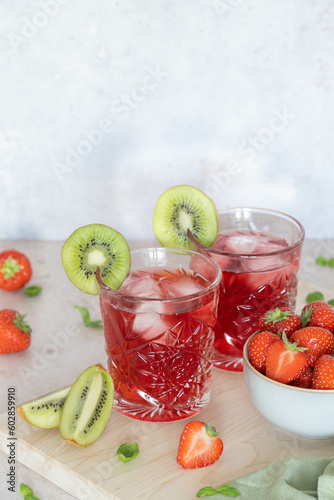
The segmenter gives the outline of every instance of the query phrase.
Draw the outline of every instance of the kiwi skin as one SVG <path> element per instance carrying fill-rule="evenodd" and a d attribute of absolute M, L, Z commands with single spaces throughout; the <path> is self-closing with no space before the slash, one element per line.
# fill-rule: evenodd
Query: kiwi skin
<path fill-rule="evenodd" d="M 109 373 L 100 363 L 85 369 L 73 384 L 64 404 L 59 427 L 60 434 L 64 442 L 76 447 L 86 447 L 94 443 L 103 432 L 109 420 L 113 404 L 114 396 L 114 388 L 112 379 Z M 92 412 L 88 419 L 86 414 L 86 425 L 81 429 L 80 434 L 85 433 L 87 428 L 87 436 L 83 438 L 76 434 L 77 428 L 73 426 L 79 414 L 78 424 L 80 422 L 81 410 L 85 411 L 84 406 L 89 399 L 89 392 L 93 390 L 92 387 L 94 379 L 99 373 L 102 380 L 100 390 L 100 397 L 92 408 Z M 99 410 L 97 406 L 97 402 L 101 405 Z M 104 394 L 101 396 L 101 389 Z M 92 436 L 88 433 L 92 431 Z M 90 426 L 93 430 L 89 431 Z"/>
<path fill-rule="evenodd" d="M 88 224 L 77 229 L 68 237 L 63 246 L 61 256 L 63 266 L 68 277 L 77 288 L 87 293 L 97 295 L 99 294 L 99 287 L 95 275 L 97 269 L 100 269 L 101 277 L 103 282 L 112 289 L 117 290 L 123 282 L 130 269 L 130 264 L 131 260 L 129 247 L 125 239 L 119 232 L 108 226 L 101 224 Z"/>
<path fill-rule="evenodd" d="M 156 237 L 163 246 L 177 247 L 190 249 L 194 248 L 193 244 L 188 235 L 188 230 L 190 231 L 194 239 L 204 246 L 209 247 L 214 243 L 218 233 L 218 219 L 216 207 L 213 201 L 199 189 L 193 186 L 181 185 L 170 188 L 163 192 L 157 201 L 153 216 L 153 229 Z"/>
<path fill-rule="evenodd" d="M 67 395 L 70 389 L 70 386 L 57 390 L 34 399 L 27 401 L 16 407 L 16 411 L 21 418 L 29 424 L 37 428 L 42 428 L 46 429 L 55 428 L 59 426 L 60 419 L 63 405 Z M 33 415 L 33 419 L 29 420 L 29 407 L 43 404 L 44 406 L 48 405 L 56 398 L 59 393 L 63 393 L 63 401 L 60 407 L 58 405 L 57 411 L 57 415 L 55 415 L 54 410 L 50 410 L 50 416 L 46 409 L 46 417 L 44 410 L 40 416 L 39 416 L 37 411 L 37 419 L 35 415 Z"/>

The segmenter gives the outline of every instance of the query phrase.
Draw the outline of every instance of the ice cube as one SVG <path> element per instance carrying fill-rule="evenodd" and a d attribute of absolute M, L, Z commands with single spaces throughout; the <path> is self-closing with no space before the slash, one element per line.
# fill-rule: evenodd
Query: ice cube
<path fill-rule="evenodd" d="M 225 247 L 224 250 L 230 252 L 240 254 L 251 254 L 256 253 L 258 243 L 256 239 L 253 234 L 238 233 L 238 234 L 227 236 L 225 243 Z"/>
<path fill-rule="evenodd" d="M 141 340 L 148 341 L 158 340 L 158 338 L 168 330 L 168 326 L 166 324 L 161 318 L 159 314 L 151 312 L 153 313 L 140 313 L 135 316 L 132 326 L 132 334 L 137 337 L 140 336 Z"/>
<path fill-rule="evenodd" d="M 171 298 L 180 297 L 193 294 L 198 292 L 198 291 L 203 289 L 203 286 L 196 282 L 194 278 L 190 276 L 181 276 L 173 281 L 163 278 L 159 281 L 165 293 L 167 298 Z"/>
<path fill-rule="evenodd" d="M 150 274 L 129 274 L 118 291 L 121 293 L 144 298 L 163 298 L 163 295 L 158 283 L 156 282 Z"/>

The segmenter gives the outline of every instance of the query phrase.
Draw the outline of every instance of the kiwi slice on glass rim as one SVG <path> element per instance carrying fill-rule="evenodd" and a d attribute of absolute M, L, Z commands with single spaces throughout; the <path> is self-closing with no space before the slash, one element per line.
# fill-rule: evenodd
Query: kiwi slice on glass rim
<path fill-rule="evenodd" d="M 117 290 L 123 282 L 130 269 L 130 252 L 129 247 L 124 237 L 117 231 L 103 224 L 90 224 L 79 228 L 74 231 L 65 242 L 62 249 L 62 262 L 67 275 L 74 285 L 84 292 L 97 295 L 99 292 L 99 288 L 96 278 L 96 271 L 100 268 L 100 275 L 103 282 L 112 289 Z"/>
<path fill-rule="evenodd" d="M 188 234 L 188 230 L 196 241 L 208 247 L 214 243 L 218 233 L 218 221 L 216 208 L 214 202 L 200 190 L 192 186 L 185 185 L 181 185 L 167 189 L 159 198 L 154 211 L 153 220 L 153 229 L 156 237 L 161 244 L 165 246 L 171 246 L 185 248 L 192 248 L 193 246 Z"/>

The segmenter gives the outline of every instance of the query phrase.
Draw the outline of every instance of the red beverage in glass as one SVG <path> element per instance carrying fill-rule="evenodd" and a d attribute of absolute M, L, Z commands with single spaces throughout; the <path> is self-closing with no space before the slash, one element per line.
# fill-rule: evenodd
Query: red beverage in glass
<path fill-rule="evenodd" d="M 106 351 L 108 358 L 108 369 L 113 379 L 115 388 L 115 407 L 123 413 L 134 418 L 150 421 L 171 421 L 187 418 L 197 413 L 207 405 L 210 395 L 214 335 L 213 330 L 216 319 L 219 278 L 212 287 L 212 280 L 192 270 L 185 271 L 183 267 L 175 268 L 155 267 L 131 271 L 117 292 L 106 291 L 101 286 L 101 308 L 105 334 Z M 208 259 L 203 268 L 212 264 Z M 217 265 L 215 271 L 218 276 L 219 270 Z M 179 260 L 181 255 L 173 254 Z"/>
<path fill-rule="evenodd" d="M 298 280 L 297 275 L 304 232 L 302 226 L 294 219 L 278 212 L 256 209 L 241 209 L 222 210 L 219 214 L 220 231 L 214 244 L 207 250 L 210 255 L 219 265 L 222 271 L 222 277 L 219 294 L 218 317 L 215 328 L 214 366 L 229 371 L 242 371 L 242 353 L 244 344 L 251 334 L 258 330 L 258 322 L 261 315 L 275 307 L 287 307 L 294 310 L 296 300 Z"/>

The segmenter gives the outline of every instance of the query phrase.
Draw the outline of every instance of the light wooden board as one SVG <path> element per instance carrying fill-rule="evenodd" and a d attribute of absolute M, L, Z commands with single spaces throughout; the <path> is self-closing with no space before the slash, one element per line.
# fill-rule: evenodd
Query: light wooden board
<path fill-rule="evenodd" d="M 177 465 L 176 458 L 180 435 L 184 426 L 184 421 L 165 424 L 140 422 L 113 411 L 107 427 L 101 438 L 88 448 L 74 448 L 62 441 L 57 430 L 37 430 L 17 418 L 17 460 L 80 500 L 154 500 L 193 500 L 200 488 L 207 485 L 215 486 L 279 460 L 302 456 L 334 456 L 334 440 L 312 440 L 297 438 L 281 430 L 265 420 L 252 405 L 246 390 L 242 374 L 229 373 L 214 369 L 212 398 L 209 406 L 199 416 L 200 420 L 211 423 L 217 427 L 224 442 L 224 451 L 219 461 L 209 467 L 186 471 Z M 115 453 L 119 445 L 129 441 L 138 441 L 140 454 L 134 461 L 123 464 L 116 458 Z M 0 416 L 0 449 L 8 454 L 7 416 Z M 307 293 L 320 288 L 308 283 L 300 283 L 297 305 L 297 313 L 302 308 Z M 334 292 L 320 289 L 327 300 L 334 297 Z"/>

